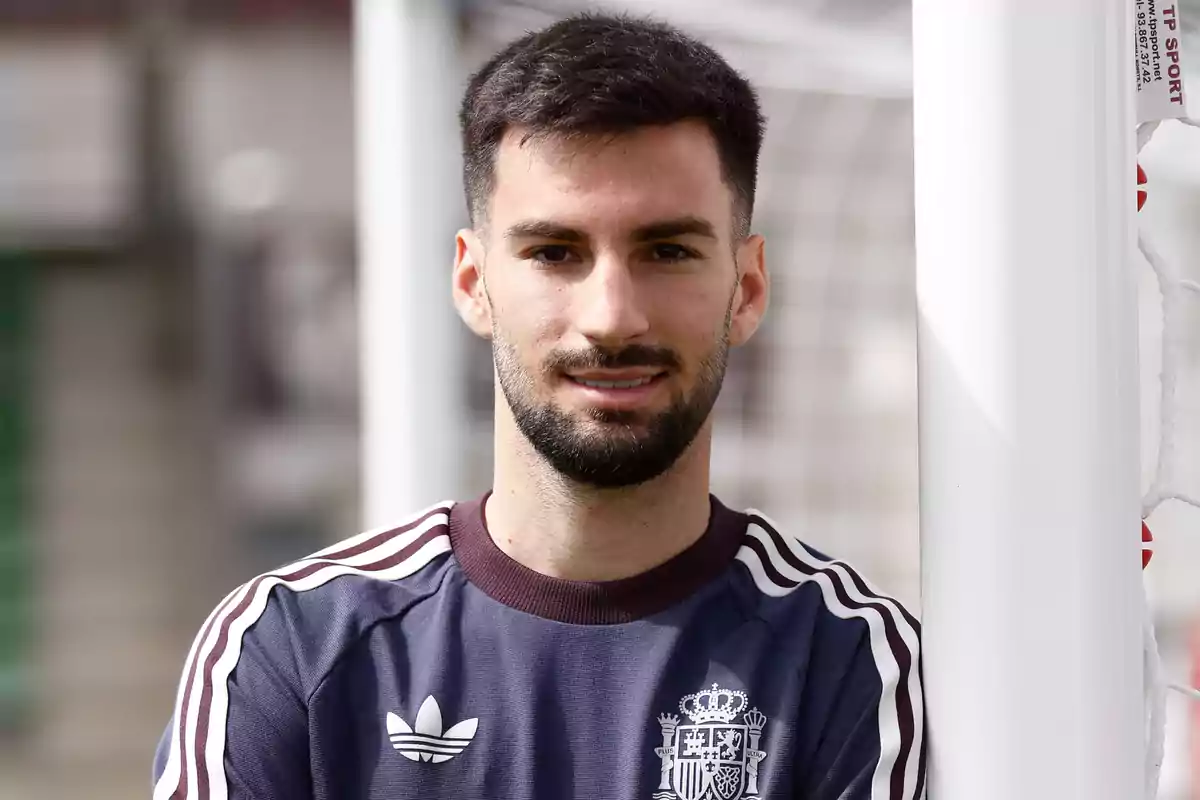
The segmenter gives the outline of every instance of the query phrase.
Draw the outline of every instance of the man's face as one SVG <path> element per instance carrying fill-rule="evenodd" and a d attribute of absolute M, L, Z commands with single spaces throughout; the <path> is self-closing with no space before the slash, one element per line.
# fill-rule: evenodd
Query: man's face
<path fill-rule="evenodd" d="M 476 238 L 467 231 L 459 236 L 456 300 L 472 328 L 492 338 L 496 376 L 518 428 L 541 456 L 565 477 L 589 486 L 614 487 L 639 484 L 664 472 L 684 453 L 706 423 L 722 384 L 729 347 L 747 340 L 759 320 L 767 293 L 760 238 L 734 242 L 732 193 L 724 181 L 715 145 L 703 125 L 683 123 L 611 137 L 534 139 L 522 145 L 522 131 L 509 131 L 496 156 L 494 189 L 485 228 Z"/>

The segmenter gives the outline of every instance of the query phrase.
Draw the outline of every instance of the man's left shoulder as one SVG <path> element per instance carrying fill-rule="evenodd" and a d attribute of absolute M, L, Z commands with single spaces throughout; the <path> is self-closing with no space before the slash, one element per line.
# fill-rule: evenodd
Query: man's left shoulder
<path fill-rule="evenodd" d="M 920 625 L 915 615 L 898 599 L 874 586 L 860 571 L 844 561 L 832 558 L 783 531 L 779 525 L 757 510 L 748 510 L 745 538 L 736 558 L 745 567 L 746 583 L 753 584 L 761 616 L 770 623 L 785 652 L 789 646 L 813 688 L 805 715 L 817 725 L 828 752 L 819 748 L 811 757 L 811 770 L 841 791 L 857 781 L 872 797 L 909 798 L 922 796 L 925 768 L 923 684 L 920 657 Z M 836 796 L 857 797 L 866 795 L 851 791 Z"/>
<path fill-rule="evenodd" d="M 747 522 L 745 536 L 735 558 L 744 568 L 765 617 L 780 614 L 793 619 L 802 608 L 817 616 L 816 625 L 822 629 L 882 638 L 891 648 L 905 647 L 915 659 L 920 637 L 920 622 L 902 601 L 874 585 L 861 571 L 846 561 L 831 557 L 809 545 L 756 509 L 743 512 Z"/>

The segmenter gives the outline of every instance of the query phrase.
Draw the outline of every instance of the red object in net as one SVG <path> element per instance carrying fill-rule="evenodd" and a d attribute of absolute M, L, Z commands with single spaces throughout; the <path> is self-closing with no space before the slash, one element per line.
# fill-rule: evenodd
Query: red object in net
<path fill-rule="evenodd" d="M 1147 192 L 1141 189 L 1137 189 L 1137 208 L 1139 212 L 1141 210 L 1147 198 Z M 1144 171 L 1139 164 L 1137 167 L 1137 183 L 1139 186 L 1147 184 L 1148 180 Z"/>
<path fill-rule="evenodd" d="M 1153 542 L 1153 536 L 1144 521 L 1142 524 L 1142 540 L 1143 544 L 1142 553 L 1142 564 L 1144 570 L 1148 565 L 1153 555 L 1153 548 L 1145 546 Z"/>

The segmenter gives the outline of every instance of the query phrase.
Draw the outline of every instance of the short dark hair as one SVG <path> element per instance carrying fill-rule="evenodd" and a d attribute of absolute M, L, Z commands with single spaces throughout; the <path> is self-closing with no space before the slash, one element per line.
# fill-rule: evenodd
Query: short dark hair
<path fill-rule="evenodd" d="M 463 181 L 472 224 L 486 217 L 487 203 L 493 189 L 496 152 L 505 133 L 514 126 L 527 129 L 531 137 L 622 134 L 638 128 L 695 120 L 704 123 L 713 136 L 724 174 L 735 198 L 735 230 L 740 236 L 748 232 L 754 202 L 758 160 L 764 132 L 764 120 L 754 88 L 707 45 L 666 24 L 629 15 L 577 14 L 517 39 L 493 57 L 470 79 L 460 110 L 463 156 Z"/>

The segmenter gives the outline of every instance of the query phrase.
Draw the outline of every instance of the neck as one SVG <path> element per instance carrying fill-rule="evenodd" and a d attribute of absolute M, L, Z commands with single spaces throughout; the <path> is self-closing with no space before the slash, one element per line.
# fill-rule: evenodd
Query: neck
<path fill-rule="evenodd" d="M 490 537 L 503 552 L 526 567 L 547 576 L 578 581 L 609 581 L 630 577 L 649 570 L 687 549 L 703 535 L 710 517 L 709 464 L 711 432 L 707 423 L 689 449 L 664 475 L 632 488 L 602 489 L 578 485 L 561 477 L 536 453 L 511 421 L 497 414 L 494 488 L 484 508 Z"/>

